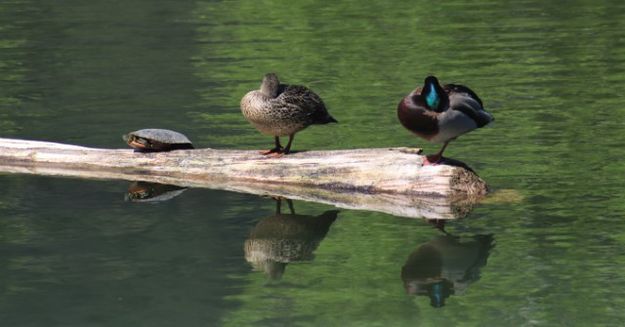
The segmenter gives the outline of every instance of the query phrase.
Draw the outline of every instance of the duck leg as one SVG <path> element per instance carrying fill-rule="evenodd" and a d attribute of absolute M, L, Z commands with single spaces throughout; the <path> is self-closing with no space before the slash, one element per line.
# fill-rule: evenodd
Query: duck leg
<path fill-rule="evenodd" d="M 280 143 L 279 136 L 275 136 L 275 147 L 269 150 L 261 151 L 260 153 L 263 155 L 268 155 L 276 153 L 279 154 L 283 153 L 283 149 Z"/>
<path fill-rule="evenodd" d="M 431 219 L 433 220 L 428 220 L 426 221 L 434 226 L 434 227 L 442 232 L 447 235 L 451 235 L 450 233 L 445 230 L 445 227 L 447 219 Z"/>
<path fill-rule="evenodd" d="M 284 154 L 288 154 L 290 151 L 290 147 L 291 149 L 292 142 L 294 138 L 294 134 L 290 134 L 292 135 L 289 135 L 289 140 L 287 145 L 283 152 Z"/>
<path fill-rule="evenodd" d="M 288 199 L 286 199 L 289 209 L 291 213 L 291 214 L 295 214 L 295 212 L 292 200 Z"/>
<path fill-rule="evenodd" d="M 424 167 L 425 166 L 430 165 L 436 165 L 440 163 L 444 158 L 443 157 L 443 153 L 447 146 L 450 141 L 451 140 L 447 140 L 437 154 L 429 155 L 428 154 L 423 162 Z"/>
<path fill-rule="evenodd" d="M 276 214 L 281 214 L 281 198 L 279 197 L 275 197 L 277 198 L 274 198 L 276 202 Z"/>

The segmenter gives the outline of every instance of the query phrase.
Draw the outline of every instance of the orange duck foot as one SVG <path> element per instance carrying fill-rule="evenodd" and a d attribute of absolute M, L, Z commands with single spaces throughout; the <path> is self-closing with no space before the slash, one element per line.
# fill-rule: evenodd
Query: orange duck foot
<path fill-rule="evenodd" d="M 436 165 L 437 165 L 441 164 L 444 160 L 444 159 L 441 155 L 437 154 L 433 154 L 435 155 L 427 155 L 423 161 L 423 166 Z"/>
<path fill-rule="evenodd" d="M 260 151 L 260 154 L 264 155 L 281 156 L 283 153 L 284 155 L 284 149 L 281 147 L 276 147 L 268 150 L 264 150 Z"/>

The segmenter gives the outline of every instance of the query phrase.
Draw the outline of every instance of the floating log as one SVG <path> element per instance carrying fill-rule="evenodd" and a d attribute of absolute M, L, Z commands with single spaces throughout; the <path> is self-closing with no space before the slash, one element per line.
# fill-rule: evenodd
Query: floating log
<path fill-rule="evenodd" d="M 152 153 L 135 152 L 131 149 L 101 149 L 47 142 L 0 138 L 0 172 L 63 176 L 96 179 L 116 179 L 151 182 L 188 187 L 218 189 L 325 203 L 343 208 L 379 211 L 400 216 L 433 219 L 450 219 L 462 217 L 480 197 L 487 193 L 487 185 L 472 170 L 461 163 L 451 160 L 445 164 L 433 166 L 422 166 L 424 156 L 420 155 L 420 149 L 406 148 L 384 148 L 297 152 L 279 158 L 260 155 L 258 151 L 248 150 L 237 150 L 199 149 Z"/>

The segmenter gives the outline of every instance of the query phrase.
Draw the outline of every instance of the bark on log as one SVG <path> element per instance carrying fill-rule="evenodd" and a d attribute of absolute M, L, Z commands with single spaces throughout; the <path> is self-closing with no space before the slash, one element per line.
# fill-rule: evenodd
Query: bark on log
<path fill-rule="evenodd" d="M 462 217 L 480 197 L 487 193 L 486 183 L 464 165 L 457 162 L 453 165 L 422 166 L 423 157 L 419 149 L 403 148 L 387 148 L 297 152 L 280 158 L 262 156 L 255 150 L 231 150 L 201 149 L 154 153 L 139 153 L 129 149 L 100 149 L 55 143 L 0 138 L 0 172 L 66 176 L 96 179 L 119 179 L 133 181 L 144 181 L 190 187 L 218 189 L 326 203 L 344 208 L 380 211 L 400 216 L 433 219 L 450 219 Z"/>

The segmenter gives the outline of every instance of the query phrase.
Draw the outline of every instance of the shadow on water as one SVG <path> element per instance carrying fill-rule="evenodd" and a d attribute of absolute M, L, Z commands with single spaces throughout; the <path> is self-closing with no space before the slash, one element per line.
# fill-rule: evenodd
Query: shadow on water
<path fill-rule="evenodd" d="M 256 270 L 264 272 L 272 280 L 279 280 L 284 273 L 287 265 L 292 262 L 311 261 L 314 257 L 313 253 L 319 245 L 336 219 L 339 211 L 335 210 L 326 211 L 317 216 L 296 214 L 291 200 L 286 200 L 290 214 L 282 213 L 282 202 L 279 198 L 276 202 L 276 211 L 274 215 L 261 219 L 251 231 L 244 244 L 245 258 Z"/>
<path fill-rule="evenodd" d="M 480 271 L 486 264 L 491 250 L 495 247 L 493 235 L 477 235 L 470 237 L 463 237 L 455 236 L 446 233 L 418 246 L 409 256 L 401 271 L 401 276 L 406 292 L 411 295 L 426 296 L 430 298 L 430 304 L 434 307 L 441 307 L 445 305 L 445 301 L 452 295 L 462 295 L 470 285 L 479 280 L 480 276 Z"/>

